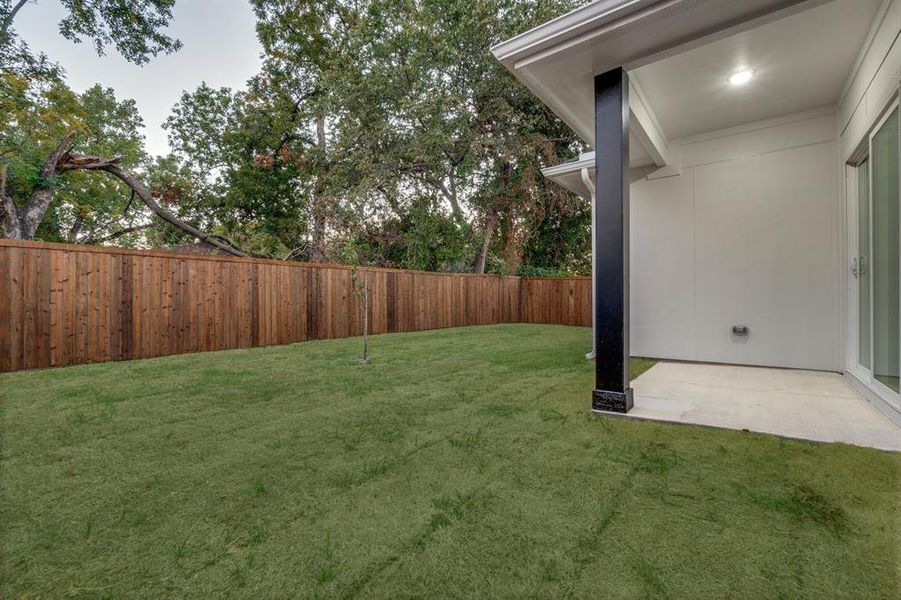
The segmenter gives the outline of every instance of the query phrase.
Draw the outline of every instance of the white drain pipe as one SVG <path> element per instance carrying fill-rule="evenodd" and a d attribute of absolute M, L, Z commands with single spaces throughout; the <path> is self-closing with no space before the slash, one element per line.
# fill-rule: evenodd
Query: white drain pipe
<path fill-rule="evenodd" d="M 592 285 L 591 289 L 592 305 L 592 351 L 586 355 L 586 359 L 593 360 L 596 355 L 594 321 L 595 310 L 597 299 L 595 298 L 596 282 L 596 244 L 594 227 L 595 219 L 595 209 L 596 199 L 595 186 L 590 177 L 588 168 L 581 168 L 581 178 L 583 183 L 589 191 L 591 211 L 591 244 L 592 266 Z"/>

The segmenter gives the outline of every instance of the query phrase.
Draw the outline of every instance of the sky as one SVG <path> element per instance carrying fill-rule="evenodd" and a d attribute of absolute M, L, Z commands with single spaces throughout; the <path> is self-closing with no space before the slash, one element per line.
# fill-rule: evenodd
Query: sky
<path fill-rule="evenodd" d="M 121 58 L 113 47 L 108 48 L 106 56 L 98 57 L 89 41 L 74 45 L 58 33 L 58 24 L 65 14 L 57 0 L 36 0 L 24 5 L 14 21 L 15 29 L 34 51 L 42 51 L 65 69 L 69 86 L 78 93 L 97 83 L 114 89 L 119 100 L 129 98 L 135 100 L 145 124 L 146 150 L 153 155 L 168 153 L 167 135 L 161 126 L 184 90 L 192 90 L 204 81 L 212 87 L 242 88 L 250 77 L 259 71 L 261 48 L 255 34 L 255 19 L 250 6 L 245 0 L 177 0 L 167 34 L 182 40 L 182 50 L 170 55 L 160 55 L 141 66 L 132 65 Z"/>

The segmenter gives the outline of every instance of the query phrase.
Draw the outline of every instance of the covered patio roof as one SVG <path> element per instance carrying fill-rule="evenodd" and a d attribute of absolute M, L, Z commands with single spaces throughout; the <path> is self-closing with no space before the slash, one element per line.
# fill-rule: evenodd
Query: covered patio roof
<path fill-rule="evenodd" d="M 622 64 L 630 77 L 630 141 L 629 164 L 637 177 L 674 175 L 681 171 L 681 145 L 708 132 L 776 118 L 781 115 L 837 105 L 847 92 L 848 80 L 880 8 L 881 0 L 744 0 L 740 2 L 685 0 L 599 0 L 493 47 L 495 56 L 594 149 L 594 75 Z M 544 174 L 576 193 L 589 195 L 579 171 L 593 166 L 592 154 L 584 154 L 579 160 L 546 169 Z M 729 85 L 728 76 L 741 69 L 753 70 L 753 83 L 739 88 Z"/>
<path fill-rule="evenodd" d="M 632 409 L 634 396 L 624 358 L 630 356 L 631 265 L 630 189 L 649 194 L 647 185 L 631 185 L 643 179 L 673 178 L 656 184 L 660 201 L 671 200 L 689 226 L 675 233 L 667 224 L 648 234 L 695 248 L 697 214 L 717 214 L 711 222 L 700 221 L 702 230 L 725 230 L 747 215 L 761 232 L 774 225 L 765 209 L 790 210 L 795 229 L 789 230 L 783 218 L 778 241 L 788 251 L 798 243 L 791 231 L 803 231 L 820 245 L 799 259 L 796 270 L 765 271 L 785 262 L 756 248 L 775 248 L 743 236 L 732 249 L 732 266 L 756 264 L 759 277 L 740 286 L 754 294 L 764 290 L 794 290 L 794 307 L 800 314 L 819 292 L 839 289 L 827 257 L 834 255 L 835 232 L 823 220 L 812 235 L 809 215 L 832 215 L 834 152 L 797 157 L 796 168 L 769 175 L 785 165 L 746 162 L 782 150 L 799 150 L 835 141 L 853 113 L 858 91 L 850 91 L 887 14 L 897 15 L 884 0 L 598 0 L 493 47 L 495 56 L 594 149 L 571 162 L 544 169 L 545 175 L 592 201 L 595 367 L 594 410 L 625 413 Z M 685 251 L 693 294 L 698 293 L 697 269 L 721 275 L 722 282 L 703 280 L 705 297 L 717 298 L 722 330 L 679 331 L 679 338 L 703 336 L 704 350 L 717 356 L 737 357 L 730 335 L 748 336 L 742 317 L 753 315 L 759 323 L 771 323 L 775 307 L 747 304 L 729 283 L 732 272 L 714 246 L 734 239 L 716 239 L 707 256 Z M 836 368 L 835 353 L 813 360 L 811 331 L 833 331 L 811 328 L 789 340 L 780 340 L 778 328 L 771 328 L 763 346 L 772 355 L 741 353 L 739 363 Z M 722 210 L 737 184 L 754 193 L 758 213 L 695 212 L 697 201 Z M 674 351 L 648 333 L 643 340 L 653 351 L 681 359 L 683 350 Z M 679 318 L 692 319 L 694 295 L 679 308 L 643 305 L 645 310 L 679 311 Z M 793 273 L 816 273 L 816 294 L 809 285 L 794 285 Z M 707 187 L 694 187 L 698 174 L 721 164 Z M 810 342 L 793 357 L 779 354 L 794 339 Z M 821 309 L 822 323 L 837 323 L 833 303 Z M 663 293 L 678 292 L 684 285 L 673 279 Z M 818 347 L 835 348 L 833 336 Z M 648 285 L 645 291 L 661 292 L 660 286 Z M 658 260 L 645 265 L 669 268 Z M 734 179 L 737 168 L 745 179 Z"/>

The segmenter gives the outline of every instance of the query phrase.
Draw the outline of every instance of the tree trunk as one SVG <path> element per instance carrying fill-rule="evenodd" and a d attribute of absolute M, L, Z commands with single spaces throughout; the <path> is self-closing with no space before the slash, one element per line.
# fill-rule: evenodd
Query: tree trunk
<path fill-rule="evenodd" d="M 481 248 L 478 253 L 475 260 L 473 271 L 475 273 L 483 274 L 486 268 L 487 258 L 492 239 L 497 229 L 499 218 L 499 213 L 502 207 L 506 206 L 509 199 L 508 194 L 508 189 L 512 168 L 510 162 L 505 160 L 501 163 L 500 168 L 498 192 L 489 209 L 489 215 L 485 226 L 483 239 Z"/>
<path fill-rule="evenodd" d="M 18 212 L 18 207 L 6 191 L 6 164 L 0 167 L 0 237 L 12 239 L 22 239 L 21 223 Z"/>
<path fill-rule="evenodd" d="M 72 226 L 69 231 L 67 235 L 67 241 L 70 243 L 75 243 L 77 240 L 82 228 L 84 220 L 81 215 L 77 215 Z"/>
<path fill-rule="evenodd" d="M 482 245 L 476 257 L 473 269 L 473 273 L 484 274 L 487 261 L 487 257 L 492 239 L 497 227 L 498 221 L 498 214 L 492 213 L 489 217 L 486 223 Z"/>
<path fill-rule="evenodd" d="M 54 197 L 54 179 L 62 172 L 61 165 L 67 156 L 69 147 L 76 136 L 75 132 L 69 132 L 61 141 L 42 166 L 38 175 L 38 182 L 32 190 L 29 200 L 19 211 L 22 239 L 33 239 Z"/>

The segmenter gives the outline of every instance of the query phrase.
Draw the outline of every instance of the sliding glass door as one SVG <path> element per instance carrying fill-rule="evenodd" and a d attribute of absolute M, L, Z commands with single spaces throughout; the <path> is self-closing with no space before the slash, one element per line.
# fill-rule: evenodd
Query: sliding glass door
<path fill-rule="evenodd" d="M 899 110 L 896 106 L 883 119 L 869 138 L 868 155 L 857 166 L 857 255 L 852 258 L 852 269 L 856 278 L 858 306 L 858 363 L 876 382 L 897 393 L 901 390 L 899 375 L 901 371 L 901 273 L 899 233 L 901 229 L 899 170 L 901 166 L 901 128 L 899 124 Z"/>
<path fill-rule="evenodd" d="M 899 266 L 899 173 L 899 162 L 901 155 L 899 144 L 899 113 L 896 107 L 871 138 L 870 160 L 871 168 L 872 243 L 871 277 L 872 283 L 872 370 L 874 378 L 894 391 L 899 393 L 899 367 L 901 363 L 901 349 L 899 313 Z"/>

